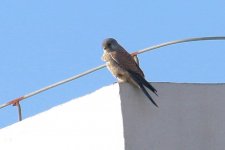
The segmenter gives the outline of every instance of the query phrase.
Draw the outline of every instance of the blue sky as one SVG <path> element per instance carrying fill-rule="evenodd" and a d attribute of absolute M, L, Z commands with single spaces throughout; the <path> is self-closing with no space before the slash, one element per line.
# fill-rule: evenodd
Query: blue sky
<path fill-rule="evenodd" d="M 103 52 L 101 46 L 103 39 L 110 37 L 114 38 L 130 52 L 168 41 L 192 37 L 211 36 L 221 36 L 225 35 L 225 14 L 224 12 L 225 0 L 195 0 L 183 1 L 175 0 L 165 1 L 159 0 L 155 1 L 143 0 L 130 1 L 126 0 L 122 1 L 117 0 L 111 1 L 95 0 L 97 1 L 65 0 L 61 1 L 55 0 L 40 0 L 36 1 L 24 0 L 2 0 L 0 3 L 0 65 L 0 103 L 4 103 L 8 101 L 53 83 L 72 76 L 97 66 L 103 64 L 100 58 Z M 225 57 L 225 41 L 203 41 L 174 45 L 159 49 L 146 53 L 140 55 L 139 58 L 147 79 L 154 82 L 223 83 L 225 82 L 224 55 Z M 107 70 L 104 69 L 84 77 L 25 100 L 21 102 L 24 118 L 29 117 L 72 99 L 89 93 L 104 86 L 112 84 L 115 80 Z M 0 129 L 17 121 L 17 108 L 10 106 L 0 110 Z"/>

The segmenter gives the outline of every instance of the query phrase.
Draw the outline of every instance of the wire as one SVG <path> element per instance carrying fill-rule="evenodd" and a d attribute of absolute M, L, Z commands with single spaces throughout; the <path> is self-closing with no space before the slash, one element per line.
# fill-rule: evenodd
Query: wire
<path fill-rule="evenodd" d="M 55 87 L 71 81 L 86 75 L 101 69 L 107 66 L 105 65 L 107 64 L 103 64 L 99 66 L 91 69 L 79 74 L 63 80 L 50 85 L 42 88 L 33 92 L 27 94 L 23 96 L 12 100 L 8 102 L 1 105 L 0 104 L 0 109 L 5 107 L 9 105 L 14 105 L 14 106 L 21 101 L 25 99 L 33 96 L 40 93 Z M 225 36 L 216 36 L 214 37 L 203 37 L 189 38 L 180 40 L 176 40 L 160 44 L 153 46 L 131 53 L 132 56 L 146 52 L 152 50 L 167 46 L 180 43 L 196 41 L 213 40 L 225 40 Z"/>

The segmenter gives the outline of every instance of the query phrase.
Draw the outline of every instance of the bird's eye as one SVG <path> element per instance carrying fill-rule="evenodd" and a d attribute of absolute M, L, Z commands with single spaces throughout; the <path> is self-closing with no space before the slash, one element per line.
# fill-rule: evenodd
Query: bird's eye
<path fill-rule="evenodd" d="M 111 45 L 111 43 L 108 43 L 107 46 L 110 47 Z"/>

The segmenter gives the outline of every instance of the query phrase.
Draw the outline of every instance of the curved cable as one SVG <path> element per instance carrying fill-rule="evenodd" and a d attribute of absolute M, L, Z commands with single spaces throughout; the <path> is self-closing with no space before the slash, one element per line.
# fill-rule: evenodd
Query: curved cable
<path fill-rule="evenodd" d="M 103 64 L 99 66 L 91 69 L 79 74 L 66 79 L 55 83 L 48 86 L 42 88 L 33 92 L 27 94 L 18 98 L 12 100 L 8 102 L 1 105 L 0 104 L 0 109 L 5 107 L 9 105 L 14 105 L 14 106 L 18 105 L 19 102 L 25 99 L 33 96 L 40 93 L 55 87 L 60 85 L 71 81 L 86 75 L 101 69 L 107 66 L 105 65 L 107 64 Z M 180 43 L 196 41 L 213 40 L 225 40 L 225 36 L 217 36 L 213 37 L 203 37 L 189 38 L 180 40 L 176 40 L 160 44 L 153 46 L 140 50 L 136 51 L 132 53 L 130 54 L 134 56 L 138 54 L 139 54 L 152 50 L 167 46 Z"/>

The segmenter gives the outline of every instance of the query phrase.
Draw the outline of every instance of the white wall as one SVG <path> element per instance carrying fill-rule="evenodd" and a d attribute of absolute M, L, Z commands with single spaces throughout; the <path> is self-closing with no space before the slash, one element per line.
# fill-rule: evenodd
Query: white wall
<path fill-rule="evenodd" d="M 0 130 L 0 150 L 57 150 L 55 149 L 65 150 L 124 150 L 123 127 L 122 123 L 121 104 L 119 97 L 119 88 L 117 84 L 111 86 L 105 87 L 91 94 L 71 101 L 53 108 L 47 111 L 7 127 Z"/>
<path fill-rule="evenodd" d="M 0 149 L 5 150 L 10 150 L 21 149 L 25 150 L 36 149 L 44 149 L 89 150 L 123 150 L 125 145 L 125 150 L 224 150 L 225 146 L 225 84 L 187 84 L 165 83 L 152 83 L 157 88 L 159 97 L 157 97 L 151 94 L 159 106 L 157 109 L 140 90 L 128 84 L 115 84 L 101 89 L 89 95 L 77 99 L 51 109 L 47 111 L 0 130 Z"/>

